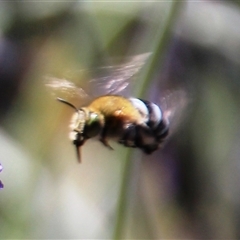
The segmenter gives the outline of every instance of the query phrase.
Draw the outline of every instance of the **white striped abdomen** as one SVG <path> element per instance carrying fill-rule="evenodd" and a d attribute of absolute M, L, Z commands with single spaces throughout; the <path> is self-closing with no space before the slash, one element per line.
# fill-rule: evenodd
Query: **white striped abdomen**
<path fill-rule="evenodd" d="M 135 125 L 133 124 L 128 126 L 125 131 L 123 136 L 118 142 L 122 144 L 129 147 L 134 147 L 141 148 L 144 152 L 149 154 L 158 149 L 168 134 L 169 128 L 167 121 L 163 117 L 162 111 L 159 106 L 149 101 L 144 100 L 136 98 L 129 98 L 132 104 L 139 112 L 142 117 L 144 124 Z"/>

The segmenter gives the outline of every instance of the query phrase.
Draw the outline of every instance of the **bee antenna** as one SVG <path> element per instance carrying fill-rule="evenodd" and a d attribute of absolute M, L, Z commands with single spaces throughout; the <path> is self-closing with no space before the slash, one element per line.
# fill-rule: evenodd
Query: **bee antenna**
<path fill-rule="evenodd" d="M 58 97 L 57 100 L 73 108 L 73 110 L 74 108 L 77 113 L 78 111 L 78 110 L 74 105 L 69 102 L 67 102 L 67 101 L 63 99 Z"/>

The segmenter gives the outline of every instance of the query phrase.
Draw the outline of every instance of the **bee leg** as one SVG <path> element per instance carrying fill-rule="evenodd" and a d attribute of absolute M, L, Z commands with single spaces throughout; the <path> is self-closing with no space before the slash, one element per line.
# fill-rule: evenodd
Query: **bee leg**
<path fill-rule="evenodd" d="M 114 150 L 109 144 L 107 140 L 105 139 L 107 138 L 100 138 L 100 140 L 103 144 L 105 146 L 111 150 Z"/>
<path fill-rule="evenodd" d="M 103 144 L 105 146 L 111 150 L 114 150 L 109 144 L 106 137 L 107 135 L 107 129 L 105 128 L 104 127 L 101 133 L 100 140 Z"/>

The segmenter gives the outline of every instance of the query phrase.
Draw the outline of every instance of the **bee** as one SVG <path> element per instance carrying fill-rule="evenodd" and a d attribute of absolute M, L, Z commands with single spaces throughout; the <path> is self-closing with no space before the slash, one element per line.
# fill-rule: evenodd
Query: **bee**
<path fill-rule="evenodd" d="M 87 105 L 82 107 L 78 108 L 68 101 L 58 96 L 57 100 L 71 107 L 75 112 L 72 117 L 70 124 L 70 139 L 76 147 L 78 161 L 81 162 L 81 158 L 80 149 L 85 143 L 89 139 L 97 137 L 102 144 L 109 149 L 113 149 L 109 143 L 109 140 L 113 140 L 127 147 L 136 148 L 140 148 L 145 154 L 150 154 L 159 149 L 169 133 L 169 114 L 165 114 L 160 106 L 150 101 L 132 97 L 127 97 L 117 94 L 127 87 L 133 75 L 137 73 L 144 63 L 149 54 L 142 54 L 134 57 L 127 63 L 116 67 L 112 67 L 112 74 L 108 77 L 99 78 L 93 81 L 96 85 L 102 82 L 98 88 L 99 92 L 103 87 L 108 94 L 98 96 Z M 68 91 L 77 92 L 84 92 L 82 89 L 78 88 L 72 83 L 64 79 L 48 78 L 47 86 L 53 88 L 60 88 Z"/>

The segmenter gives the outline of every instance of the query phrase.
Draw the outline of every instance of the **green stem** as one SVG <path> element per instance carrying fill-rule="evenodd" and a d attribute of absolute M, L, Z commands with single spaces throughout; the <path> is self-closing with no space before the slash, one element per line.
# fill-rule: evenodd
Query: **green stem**
<path fill-rule="evenodd" d="M 171 32 L 172 26 L 177 15 L 177 13 L 180 8 L 180 1 L 174 1 L 169 12 L 164 28 L 159 31 L 158 39 L 152 58 L 151 62 L 148 68 L 142 78 L 140 82 L 141 89 L 137 92 L 139 92 L 138 96 L 141 97 L 145 95 L 145 91 L 148 87 L 150 83 L 150 79 L 153 77 L 157 64 L 159 64 L 159 59 L 163 58 L 163 53 L 171 36 Z M 124 234 L 124 228 L 127 217 L 128 197 L 130 189 L 131 181 L 131 176 L 133 171 L 134 165 L 134 160 L 133 151 L 128 150 L 127 155 L 125 159 L 123 173 L 118 202 L 117 214 L 116 219 L 115 227 L 113 237 L 113 239 L 117 240 L 118 239 L 122 239 Z M 140 162 L 138 160 L 138 165 Z"/>
<path fill-rule="evenodd" d="M 123 232 L 124 228 L 124 224 L 126 220 L 127 212 L 127 198 L 129 189 L 129 185 L 128 184 L 130 183 L 133 164 L 131 161 L 133 155 L 133 151 L 132 151 L 128 149 L 126 158 L 124 163 L 122 180 L 120 188 L 120 192 L 118 201 L 118 205 L 116 221 L 115 226 L 113 239 L 122 239 Z"/>

